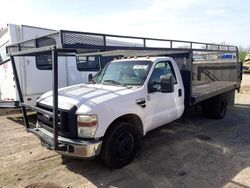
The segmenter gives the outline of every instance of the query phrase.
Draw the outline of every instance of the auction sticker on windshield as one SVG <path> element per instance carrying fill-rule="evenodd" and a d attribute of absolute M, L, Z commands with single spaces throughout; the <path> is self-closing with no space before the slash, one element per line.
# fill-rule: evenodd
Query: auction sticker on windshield
<path fill-rule="evenodd" d="M 133 69 L 147 69 L 148 67 L 148 65 L 135 65 L 134 64 Z"/>

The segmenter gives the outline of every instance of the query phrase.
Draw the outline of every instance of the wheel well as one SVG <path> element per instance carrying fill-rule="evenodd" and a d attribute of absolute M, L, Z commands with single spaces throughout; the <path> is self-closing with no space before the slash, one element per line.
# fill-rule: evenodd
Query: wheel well
<path fill-rule="evenodd" d="M 110 125 L 106 131 L 106 135 L 108 131 L 112 129 L 112 127 L 116 125 L 119 122 L 126 122 L 131 123 L 134 128 L 136 129 L 139 134 L 140 137 L 144 136 L 143 135 L 143 125 L 141 120 L 140 117 L 135 114 L 128 114 L 121 116 L 114 120 Z"/>

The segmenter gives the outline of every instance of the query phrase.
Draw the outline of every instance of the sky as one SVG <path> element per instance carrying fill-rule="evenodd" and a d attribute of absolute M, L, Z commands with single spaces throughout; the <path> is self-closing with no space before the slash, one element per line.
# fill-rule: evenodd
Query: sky
<path fill-rule="evenodd" d="M 49 28 L 59 30 L 61 29 L 70 30 L 114 34 L 158 38 L 184 40 L 219 43 L 223 42 L 244 47 L 250 47 L 250 0 L 125 0 L 31 0 L 0 0 L 0 28 L 4 28 L 8 23 L 28 25 Z"/>

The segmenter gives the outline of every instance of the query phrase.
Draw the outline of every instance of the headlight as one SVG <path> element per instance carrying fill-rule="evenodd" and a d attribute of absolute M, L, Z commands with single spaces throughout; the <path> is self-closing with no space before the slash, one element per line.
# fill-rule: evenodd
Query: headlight
<path fill-rule="evenodd" d="M 78 132 L 78 137 L 85 138 L 93 138 L 94 135 L 98 125 L 98 122 L 97 115 L 79 115 L 77 116 Z"/>

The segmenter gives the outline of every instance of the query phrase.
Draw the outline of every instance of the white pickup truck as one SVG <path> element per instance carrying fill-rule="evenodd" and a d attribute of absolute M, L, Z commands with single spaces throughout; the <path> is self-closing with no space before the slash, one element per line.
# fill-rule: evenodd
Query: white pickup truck
<path fill-rule="evenodd" d="M 90 83 L 77 85 L 60 89 L 58 96 L 58 106 L 60 115 L 59 119 L 63 120 L 59 126 L 59 143 L 63 143 L 67 145 L 68 149 L 64 152 L 58 151 L 64 155 L 80 157 L 92 157 L 101 154 L 102 159 L 112 168 L 119 168 L 131 162 L 135 156 L 138 145 L 139 138 L 143 136 L 149 131 L 179 118 L 182 116 L 184 109 L 184 87 L 180 71 L 174 59 L 169 57 L 143 57 L 129 59 L 115 60 L 111 62 L 101 71 L 96 75 Z M 53 138 L 52 131 L 52 119 L 48 116 L 38 112 L 37 131 L 41 132 L 48 137 Z M 52 92 L 48 92 L 41 96 L 37 102 L 37 106 L 44 109 L 52 109 L 53 103 Z M 225 115 L 226 109 L 226 102 L 222 100 L 219 104 L 219 110 L 212 110 L 214 117 L 221 118 Z"/>
<path fill-rule="evenodd" d="M 237 46 L 195 42 L 125 36 L 61 30 L 54 33 L 7 46 L 6 51 L 11 60 L 25 125 L 28 132 L 31 132 L 40 138 L 43 146 L 69 156 L 85 158 L 90 158 L 100 155 L 106 164 L 113 168 L 119 168 L 131 162 L 135 156 L 137 150 L 139 139 L 151 130 L 175 120 L 182 116 L 185 107 L 202 106 L 204 113 L 210 117 L 219 119 L 224 117 L 228 105 L 234 104 L 235 90 L 240 90 L 241 76 L 241 65 L 239 61 L 239 52 Z M 24 102 L 15 62 L 16 57 L 32 56 L 36 57 L 40 55 L 46 55 L 52 57 L 46 62 L 50 62 L 52 69 L 52 80 L 53 90 L 40 96 L 34 107 Z M 58 85 L 60 77 L 58 69 L 58 58 L 62 56 L 77 57 L 82 55 L 87 56 L 98 55 L 118 57 L 126 59 L 114 60 L 110 62 L 92 78 L 89 75 L 89 83 L 76 85 L 58 89 Z M 37 123 L 35 127 L 29 123 L 26 108 L 37 111 Z M 231 54 L 232 59 L 221 59 L 224 53 Z M 82 61 L 82 68 L 87 67 L 88 62 Z M 124 41 L 115 44 L 113 41 Z"/>

